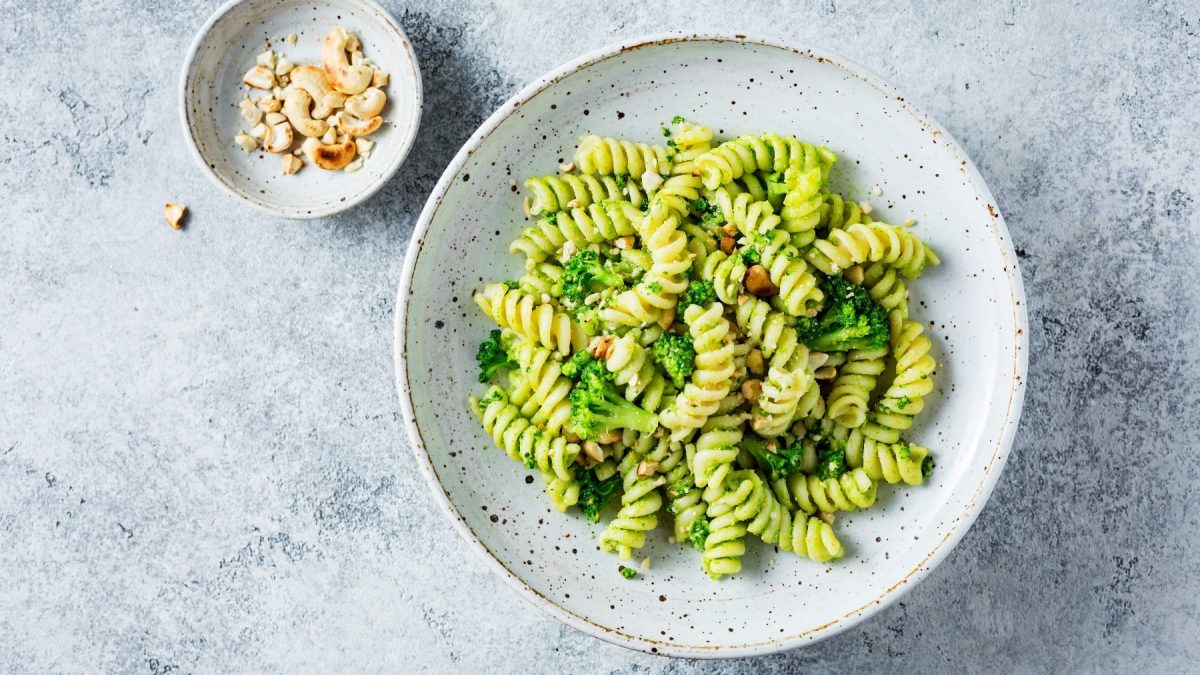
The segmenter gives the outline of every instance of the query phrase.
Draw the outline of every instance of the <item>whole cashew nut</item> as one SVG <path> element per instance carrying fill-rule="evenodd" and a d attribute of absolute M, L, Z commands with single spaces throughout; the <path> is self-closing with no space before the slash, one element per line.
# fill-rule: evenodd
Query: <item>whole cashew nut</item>
<path fill-rule="evenodd" d="M 352 137 L 366 136 L 376 131 L 382 125 L 382 117 L 377 115 L 366 119 L 360 119 L 346 112 L 339 114 L 339 129 Z"/>
<path fill-rule="evenodd" d="M 323 43 L 322 58 L 324 71 L 329 83 L 337 90 L 349 95 L 360 94 L 371 84 L 373 69 L 365 65 L 351 65 L 346 52 L 355 39 L 342 27 L 335 25 L 326 36 Z"/>
<path fill-rule="evenodd" d="M 302 147 L 311 162 L 320 168 L 327 170 L 335 170 L 342 169 L 353 160 L 356 153 L 356 146 L 353 139 L 348 139 L 344 142 L 332 144 L 323 144 L 319 138 L 307 138 Z"/>
<path fill-rule="evenodd" d="M 308 93 L 312 101 L 318 103 L 322 102 L 331 90 L 323 70 L 315 66 L 307 65 L 303 65 L 292 68 L 290 89 L 301 89 Z"/>
<path fill-rule="evenodd" d="M 371 86 L 360 94 L 349 97 L 345 102 L 345 110 L 356 117 L 361 118 L 369 118 L 380 114 L 386 102 L 386 96 L 382 90 Z"/>
<path fill-rule="evenodd" d="M 311 118 L 309 110 L 313 100 L 309 93 L 303 89 L 297 88 L 289 91 L 283 105 L 283 112 L 293 127 L 301 134 L 308 137 L 314 137 L 323 135 L 329 126 L 325 121 Z"/>

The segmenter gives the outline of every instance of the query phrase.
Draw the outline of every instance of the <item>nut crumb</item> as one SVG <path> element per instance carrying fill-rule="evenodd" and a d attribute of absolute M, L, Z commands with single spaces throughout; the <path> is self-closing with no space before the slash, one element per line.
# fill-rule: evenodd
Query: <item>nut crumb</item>
<path fill-rule="evenodd" d="M 754 348 L 747 354 L 746 365 L 750 372 L 756 375 L 763 375 L 765 368 L 764 356 L 762 352 L 759 348 Z"/>
<path fill-rule="evenodd" d="M 570 163 L 561 164 L 557 167 L 561 173 L 569 173 L 575 170 L 576 166 L 574 162 L 568 162 Z"/>
<path fill-rule="evenodd" d="M 756 264 L 751 266 L 747 271 L 744 280 L 744 287 L 751 293 L 760 297 L 769 297 L 778 294 L 779 288 L 772 282 L 766 269 L 761 265 Z"/>
<path fill-rule="evenodd" d="M 760 397 L 762 393 L 762 384 L 761 380 L 755 379 L 749 379 L 742 383 L 740 390 L 745 399 L 752 403 L 756 402 Z"/>
<path fill-rule="evenodd" d="M 164 215 L 167 222 L 173 229 L 180 230 L 183 226 L 183 221 L 186 211 L 185 205 L 171 203 L 167 202 L 164 208 Z"/>
<path fill-rule="evenodd" d="M 861 265 L 856 265 L 849 268 L 845 271 L 845 276 L 847 280 L 854 284 L 862 284 L 864 277 L 864 271 Z"/>
<path fill-rule="evenodd" d="M 833 366 L 824 366 L 814 371 L 814 378 L 818 380 L 827 380 L 832 379 L 836 376 L 837 372 L 836 368 Z"/>
<path fill-rule="evenodd" d="M 654 475 L 657 471 L 659 467 L 659 462 L 651 460 L 644 460 L 637 466 L 636 475 L 639 477 L 646 477 Z"/>
<path fill-rule="evenodd" d="M 616 339 L 614 335 L 604 335 L 593 338 L 589 345 L 589 350 L 595 358 L 603 360 L 607 358 Z"/>
<path fill-rule="evenodd" d="M 726 254 L 732 254 L 735 247 L 735 241 L 733 237 L 727 234 L 721 236 L 719 244 L 720 250 Z"/>
<path fill-rule="evenodd" d="M 816 516 L 828 525 L 833 525 L 835 520 L 834 514 L 827 512 L 821 511 Z"/>

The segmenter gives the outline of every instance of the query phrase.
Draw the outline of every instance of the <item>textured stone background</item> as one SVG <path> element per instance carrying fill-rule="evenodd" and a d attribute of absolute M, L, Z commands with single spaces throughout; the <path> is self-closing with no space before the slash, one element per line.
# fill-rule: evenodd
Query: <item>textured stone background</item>
<path fill-rule="evenodd" d="M 369 203 L 337 218 L 307 224 L 267 219 L 216 192 L 186 155 L 176 113 L 177 78 L 185 47 L 217 2 L 1 2 L 0 145 L 0 671 L 395 670 L 419 662 L 432 671 L 666 672 L 935 671 L 1187 670 L 1200 661 L 1200 468 L 1200 385 L 1200 224 L 1196 134 L 1200 124 L 1200 7 L 1155 3 L 909 2 L 717 3 L 561 2 L 553 12 L 531 4 L 388 1 L 414 41 L 424 70 L 428 108 L 416 149 L 397 177 Z M 635 654 L 568 630 L 521 600 L 483 567 L 435 511 L 403 440 L 389 356 L 393 294 L 415 216 L 444 166 L 475 126 L 518 86 L 568 58 L 616 39 L 670 27 L 757 32 L 830 47 L 881 71 L 945 124 L 975 158 L 1007 218 L 1026 274 L 1032 329 L 1030 388 L 1015 452 L 991 502 L 950 559 L 901 602 L 862 626 L 811 648 L 753 662 L 689 663 Z M 172 232 L 161 220 L 167 199 L 186 202 L 194 212 L 187 232 Z"/>

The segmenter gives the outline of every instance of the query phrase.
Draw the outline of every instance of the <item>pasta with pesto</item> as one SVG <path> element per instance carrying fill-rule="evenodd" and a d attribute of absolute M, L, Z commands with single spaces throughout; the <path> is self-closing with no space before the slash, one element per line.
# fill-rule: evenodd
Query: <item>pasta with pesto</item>
<path fill-rule="evenodd" d="M 712 129 L 675 117 L 652 140 L 593 133 L 581 138 L 572 159 L 553 174 L 526 178 L 522 227 L 509 238 L 508 250 L 523 261 L 513 280 L 482 284 L 473 299 L 496 327 L 476 349 L 480 383 L 490 383 L 468 406 L 502 453 L 541 476 L 552 507 L 599 524 L 598 548 L 632 560 L 664 521 L 669 539 L 698 552 L 698 567 L 714 579 L 739 573 L 752 540 L 821 564 L 848 555 L 838 533 L 840 513 L 876 508 L 880 491 L 927 483 L 934 465 L 932 452 L 909 435 L 935 389 L 936 351 L 923 323 L 911 316 L 910 284 L 940 260 L 931 246 L 908 227 L 885 223 L 872 207 L 831 186 L 839 157 L 828 148 L 772 131 L 715 139 Z M 647 571 L 621 566 L 627 579 Z"/>

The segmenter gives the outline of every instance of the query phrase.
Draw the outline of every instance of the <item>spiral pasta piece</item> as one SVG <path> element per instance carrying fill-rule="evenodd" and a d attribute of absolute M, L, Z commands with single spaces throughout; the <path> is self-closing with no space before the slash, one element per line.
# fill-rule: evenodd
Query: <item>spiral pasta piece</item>
<path fill-rule="evenodd" d="M 883 263 L 874 263 L 864 268 L 862 285 L 867 288 L 869 296 L 889 312 L 898 311 L 901 319 L 908 319 L 907 290 L 895 269 Z"/>
<path fill-rule="evenodd" d="M 884 371 L 884 359 L 888 353 L 888 349 L 883 348 L 876 350 L 851 350 L 848 354 L 848 360 L 839 370 L 827 400 L 827 415 L 835 422 L 848 428 L 857 428 L 865 422 L 870 398 L 879 376 Z"/>
<path fill-rule="evenodd" d="M 701 277 L 712 282 L 718 299 L 728 305 L 735 305 L 742 288 L 742 280 L 745 275 L 747 268 L 741 255 L 737 253 L 730 255 L 718 250 L 706 256 L 701 268 Z"/>
<path fill-rule="evenodd" d="M 743 417 L 735 415 L 714 416 L 705 424 L 695 442 L 691 464 L 695 485 L 704 489 L 704 500 L 710 503 L 719 498 L 725 489 L 725 480 L 734 469 L 734 463 L 740 451 L 738 445 L 744 439 L 741 428 Z"/>
<path fill-rule="evenodd" d="M 761 264 L 767 271 L 772 283 L 779 288 L 778 297 L 786 312 L 794 316 L 805 316 L 810 308 L 818 306 L 824 297 L 823 293 L 818 287 L 818 280 L 809 270 L 798 250 L 791 243 L 791 238 L 785 232 L 777 230 L 761 234 L 758 241 L 762 243 L 760 251 Z"/>
<path fill-rule="evenodd" d="M 655 368 L 645 348 L 638 343 L 636 334 L 631 332 L 614 340 L 607 353 L 605 363 L 607 370 L 613 374 L 615 384 L 624 388 L 625 398 L 630 401 L 637 401 L 644 409 L 655 413 L 661 406 L 667 383 L 663 375 Z"/>
<path fill-rule="evenodd" d="M 924 408 L 924 399 L 933 389 L 932 373 L 936 370 L 936 362 L 930 354 L 932 344 L 923 334 L 923 327 L 918 323 L 903 319 L 898 330 L 893 330 L 891 350 L 895 360 L 895 376 L 882 397 L 875 405 L 862 428 L 865 435 L 877 441 L 892 443 L 899 441 L 900 433 L 911 427 L 913 417 Z"/>
<path fill-rule="evenodd" d="M 474 298 L 478 306 L 501 327 L 509 328 L 522 337 L 565 355 L 584 347 L 586 338 L 581 328 L 564 313 L 557 311 L 551 304 L 540 304 L 531 297 L 502 283 L 495 283 L 486 285 Z"/>
<path fill-rule="evenodd" d="M 744 236 L 753 241 L 758 235 L 771 231 L 778 227 L 781 221 L 780 217 L 774 213 L 774 209 L 767 200 L 755 201 L 749 193 L 733 194 L 725 188 L 720 188 L 713 194 L 713 201 L 726 222 L 732 224 Z"/>
<path fill-rule="evenodd" d="M 538 297 L 545 295 L 552 297 L 557 297 L 561 295 L 561 281 L 563 270 L 561 266 L 547 262 L 541 262 L 529 266 L 528 272 L 518 280 L 518 289 L 529 296 Z"/>
<path fill-rule="evenodd" d="M 696 159 L 696 165 L 707 189 L 714 190 L 721 185 L 739 178 L 744 174 L 760 171 L 767 172 L 783 172 L 790 166 L 796 165 L 803 166 L 810 150 L 835 159 L 836 155 L 824 148 L 817 149 L 790 136 L 785 137 L 774 133 L 767 133 L 760 136 L 745 135 L 721 144 L 714 149 Z"/>
<path fill-rule="evenodd" d="M 670 502 L 667 507 L 667 511 L 674 516 L 673 532 L 676 542 L 685 545 L 689 542 L 693 526 L 698 519 L 705 517 L 708 505 L 702 498 L 702 491 L 695 485 L 692 470 L 684 457 L 685 453 L 684 447 L 677 443 L 671 443 L 672 453 L 659 469 L 666 472 L 666 495 Z M 670 467 L 666 466 L 669 461 Z"/>
<path fill-rule="evenodd" d="M 792 500 L 800 510 L 807 514 L 819 512 L 831 513 L 838 511 L 849 511 L 868 508 L 874 504 L 877 494 L 876 484 L 863 468 L 850 469 L 837 478 L 821 479 L 814 475 L 799 473 L 794 474 L 787 479 L 788 490 Z"/>
<path fill-rule="evenodd" d="M 696 353 L 694 370 L 690 381 L 677 396 L 673 404 L 660 414 L 661 425 L 672 431 L 672 439 L 679 440 L 702 426 L 709 416 L 716 412 L 721 400 L 729 393 L 730 380 L 734 372 L 732 343 L 726 339 L 730 332 L 729 322 L 723 317 L 723 305 L 715 301 L 705 309 L 693 304 L 685 310 L 684 319 L 692 336 Z"/>
<path fill-rule="evenodd" d="M 755 297 L 749 297 L 746 301 L 738 305 L 735 311 L 735 320 L 738 326 L 752 344 L 758 346 L 765 356 L 771 360 L 771 367 L 790 372 L 806 366 L 809 358 L 809 350 L 799 339 L 795 329 L 786 315 L 773 309 L 768 302 Z"/>
<path fill-rule="evenodd" d="M 724 491 L 714 500 L 709 502 L 707 514 L 709 521 L 709 531 L 702 556 L 703 569 L 714 579 L 739 572 L 741 568 L 741 557 L 745 552 L 744 538 L 747 531 L 744 517 L 739 517 L 739 506 L 742 512 L 754 508 L 743 506 L 755 497 L 756 484 L 752 472 L 738 471 L 730 475 L 729 480 L 724 481 Z"/>
<path fill-rule="evenodd" d="M 654 529 L 657 525 L 657 514 L 662 506 L 662 498 L 657 488 L 665 483 L 663 475 L 638 476 L 638 470 L 644 456 L 630 451 L 621 461 L 618 470 L 622 477 L 623 484 L 622 505 L 616 516 L 606 527 L 600 538 L 600 545 L 603 550 L 618 553 L 621 560 L 629 560 L 633 551 L 645 545 L 646 532 Z"/>
<path fill-rule="evenodd" d="M 635 287 L 621 292 L 601 312 L 601 319 L 620 325 L 641 326 L 657 323 L 665 310 L 674 308 L 677 296 L 687 287 L 687 272 L 690 262 L 687 256 L 687 236 L 678 230 L 678 220 L 672 216 L 661 220 L 647 218 L 642 223 L 641 235 L 644 246 L 650 250 L 652 261 L 650 269 Z"/>
<path fill-rule="evenodd" d="M 500 387 L 492 386 L 483 399 L 470 401 L 470 407 L 480 418 L 485 430 L 511 459 L 524 462 L 527 467 L 539 469 L 547 483 L 546 492 L 557 510 L 564 511 L 579 501 L 579 487 L 574 477 L 575 461 L 580 449 L 577 444 L 568 442 L 560 436 L 537 428 L 530 420 L 523 416 Z"/>
<path fill-rule="evenodd" d="M 825 239 L 816 239 L 804 257 L 816 268 L 827 274 L 837 274 L 854 265 L 869 262 L 883 262 L 895 268 L 906 278 L 912 279 L 920 275 L 926 265 L 938 265 L 940 261 L 932 249 L 906 229 L 879 222 L 853 224 L 842 229 L 831 230 Z"/>
<path fill-rule="evenodd" d="M 849 466 L 860 467 L 871 479 L 884 481 L 890 484 L 903 483 L 916 486 L 924 482 L 926 467 L 926 462 L 932 463 L 929 448 L 902 441 L 895 443 L 883 443 L 867 437 L 857 430 L 848 435 L 846 443 L 846 459 Z"/>
<path fill-rule="evenodd" d="M 834 193 L 828 196 L 823 207 L 819 227 L 826 229 L 838 229 L 864 222 L 864 215 L 859 204 L 851 200 L 844 199 L 841 195 Z"/>
<path fill-rule="evenodd" d="M 781 538 L 779 545 L 780 549 L 792 551 L 803 557 L 807 557 L 816 562 L 826 562 L 833 559 L 841 558 L 844 554 L 844 549 L 830 525 L 816 516 L 805 516 L 802 511 L 794 515 L 790 536 L 785 540 Z"/>
<path fill-rule="evenodd" d="M 624 194 L 621 186 L 613 176 L 596 176 L 585 174 L 563 174 L 528 178 L 523 185 L 531 192 L 529 213 L 535 215 L 547 215 L 571 208 L 582 207 L 608 199 L 622 199 L 627 196 L 636 207 L 641 205 L 629 195 Z"/>
<path fill-rule="evenodd" d="M 674 148 L 673 165 L 669 173 L 673 175 L 691 175 L 696 169 L 695 160 L 711 149 L 712 132 L 710 128 L 685 122 L 675 125 L 673 137 Z"/>
<path fill-rule="evenodd" d="M 575 162 L 580 172 L 586 174 L 613 175 L 623 175 L 635 180 L 640 180 L 643 173 L 648 171 L 660 174 L 670 174 L 673 166 L 670 150 L 665 146 L 640 143 L 608 137 L 589 135 L 581 138 L 575 157 Z"/>
<path fill-rule="evenodd" d="M 552 218 L 542 218 L 535 224 L 524 229 L 521 236 L 510 245 L 509 252 L 516 254 L 524 254 L 530 263 L 537 263 L 557 254 L 566 242 L 571 242 L 579 250 L 588 245 L 610 241 L 619 237 L 637 234 L 639 224 L 645 216 L 631 202 L 606 198 L 604 201 L 562 211 Z"/>
<path fill-rule="evenodd" d="M 510 394 L 510 400 L 520 407 L 521 414 L 529 418 L 533 424 L 552 433 L 557 433 L 570 418 L 570 403 L 568 398 L 572 385 L 570 380 L 561 375 L 561 363 L 554 355 L 552 351 L 517 337 L 513 351 L 521 372 Z"/>
<path fill-rule="evenodd" d="M 718 252 L 718 242 L 711 231 L 693 222 L 685 222 L 680 228 L 688 239 L 687 250 L 692 257 L 692 269 L 704 269 L 710 255 Z"/>
<path fill-rule="evenodd" d="M 762 390 L 752 412 L 751 425 L 756 433 L 764 437 L 774 437 L 783 434 L 791 424 L 795 416 L 799 402 L 809 383 L 808 373 L 804 370 L 787 371 L 771 367 L 762 385 Z"/>

